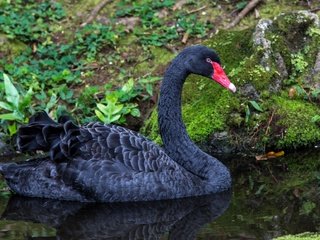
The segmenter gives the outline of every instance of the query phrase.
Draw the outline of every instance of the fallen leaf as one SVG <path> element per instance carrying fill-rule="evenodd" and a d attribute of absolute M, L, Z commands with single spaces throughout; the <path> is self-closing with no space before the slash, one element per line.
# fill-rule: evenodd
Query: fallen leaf
<path fill-rule="evenodd" d="M 292 97 L 296 96 L 297 92 L 295 88 L 293 87 L 289 89 L 289 93 L 288 94 L 290 98 L 294 98 Z"/>
<path fill-rule="evenodd" d="M 177 2 L 176 2 L 172 9 L 174 10 L 172 11 L 180 10 L 184 4 L 185 5 L 187 2 L 187 0 L 181 0 Z"/>
<path fill-rule="evenodd" d="M 296 187 L 293 191 L 293 195 L 298 198 L 300 198 L 300 190 L 297 188 Z"/>
<path fill-rule="evenodd" d="M 284 151 L 274 152 L 275 151 L 271 151 L 265 154 L 261 155 L 259 155 L 255 156 L 256 160 L 258 161 L 271 159 L 276 158 L 283 156 L 284 156 L 285 152 L 284 154 Z"/>
<path fill-rule="evenodd" d="M 162 9 L 162 10 L 156 13 L 156 16 L 160 18 L 160 19 L 165 18 L 169 15 L 169 13 L 167 9 L 165 8 Z"/>
<path fill-rule="evenodd" d="M 254 10 L 254 14 L 256 19 L 260 18 L 260 14 L 258 10 L 255 8 Z"/>
<path fill-rule="evenodd" d="M 33 52 L 34 54 L 37 50 L 37 45 L 35 43 L 32 45 Z"/>
<path fill-rule="evenodd" d="M 268 160 L 267 156 L 265 155 L 259 155 L 255 156 L 255 157 L 257 161 Z"/>
<path fill-rule="evenodd" d="M 182 43 L 186 44 L 188 40 L 189 36 L 189 34 L 190 33 L 186 32 L 185 33 L 183 36 Z"/>
<path fill-rule="evenodd" d="M 100 23 L 106 25 L 107 25 L 111 23 L 111 20 L 109 18 L 102 16 L 97 16 L 96 20 Z"/>
<path fill-rule="evenodd" d="M 132 31 L 136 25 L 140 22 L 140 18 L 138 17 L 124 17 L 117 21 L 117 24 L 125 25 L 126 27 L 125 31 L 128 32 Z"/>
<path fill-rule="evenodd" d="M 276 152 L 274 155 L 274 156 L 279 157 L 284 156 L 285 152 L 284 154 L 284 151 L 278 151 L 280 152 Z"/>

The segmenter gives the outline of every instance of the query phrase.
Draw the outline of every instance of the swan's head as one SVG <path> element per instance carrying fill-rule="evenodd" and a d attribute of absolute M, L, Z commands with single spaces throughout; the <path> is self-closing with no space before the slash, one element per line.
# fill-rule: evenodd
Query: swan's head
<path fill-rule="evenodd" d="M 195 45 L 187 48 L 182 51 L 185 60 L 184 64 L 186 65 L 189 72 L 207 77 L 215 81 L 225 88 L 226 88 L 233 92 L 236 92 L 236 86 L 231 82 L 222 68 L 220 59 L 217 53 L 213 50 L 204 46 L 199 45 Z"/>

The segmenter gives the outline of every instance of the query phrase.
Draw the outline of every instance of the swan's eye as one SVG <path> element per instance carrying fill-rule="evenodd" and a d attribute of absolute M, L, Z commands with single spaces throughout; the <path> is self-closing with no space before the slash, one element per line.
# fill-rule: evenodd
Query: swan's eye
<path fill-rule="evenodd" d="M 206 58 L 206 60 L 208 63 L 212 63 L 212 60 L 210 58 Z"/>

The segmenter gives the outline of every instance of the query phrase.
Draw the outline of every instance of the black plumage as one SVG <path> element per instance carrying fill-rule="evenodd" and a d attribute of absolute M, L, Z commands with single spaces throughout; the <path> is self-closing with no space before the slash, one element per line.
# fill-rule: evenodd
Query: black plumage
<path fill-rule="evenodd" d="M 181 92 L 184 81 L 189 74 L 193 73 L 212 78 L 214 70 L 208 58 L 220 64 L 218 56 L 214 51 L 202 46 L 194 46 L 185 49 L 175 58 L 167 70 L 164 77 L 160 92 L 159 109 L 159 126 L 164 145 L 163 149 L 140 134 L 120 126 L 97 123 L 90 123 L 80 127 L 76 125 L 68 118 L 61 119 L 57 122 L 53 121 L 44 111 L 32 117 L 28 125 L 20 127 L 17 140 L 17 145 L 21 151 L 45 150 L 49 152 L 49 157 L 18 163 L 12 163 L 0 165 L 0 171 L 4 176 L 10 188 L 16 193 L 27 196 L 42 197 L 69 200 L 107 202 L 130 201 L 144 201 L 179 198 L 202 195 L 223 191 L 229 188 L 232 183 L 228 169 L 219 161 L 200 150 L 190 139 L 183 124 L 181 114 Z"/>

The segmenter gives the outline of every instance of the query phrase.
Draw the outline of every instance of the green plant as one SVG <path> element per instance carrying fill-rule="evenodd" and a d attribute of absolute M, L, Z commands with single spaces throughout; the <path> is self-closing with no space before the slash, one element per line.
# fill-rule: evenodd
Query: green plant
<path fill-rule="evenodd" d="M 291 54 L 290 62 L 291 60 L 291 74 L 289 79 L 284 82 L 288 85 L 299 84 L 301 85 L 303 83 L 303 79 L 301 79 L 301 75 L 305 72 L 308 66 L 308 62 L 305 60 L 305 56 L 303 52 L 297 52 L 299 53 Z"/>
<path fill-rule="evenodd" d="M 37 42 L 51 37 L 48 35 L 52 32 L 53 28 L 51 23 L 59 21 L 65 17 L 65 13 L 60 3 L 53 1 L 46 0 L 41 2 L 35 1 L 28 1 L 28 5 L 25 5 L 25 1 L 19 0 L 14 1 L 5 1 L 2 5 L 0 9 L 0 31 L 6 34 L 11 39 L 17 38 L 24 42 L 36 41 Z"/>
<path fill-rule="evenodd" d="M 314 202 L 310 201 L 307 201 L 303 202 L 302 206 L 299 212 L 300 215 L 310 215 L 316 207 L 316 204 Z"/>
<path fill-rule="evenodd" d="M 127 1 L 121 1 L 118 5 L 118 9 L 116 12 L 116 16 L 121 17 L 129 17 L 133 16 L 141 18 L 141 27 L 136 27 L 134 30 L 134 34 L 138 37 L 140 42 L 145 45 L 164 46 L 172 41 L 180 38 L 180 33 L 188 33 L 192 37 L 196 36 L 199 38 L 205 37 L 206 33 L 211 27 L 211 25 L 201 21 L 196 14 L 186 14 L 179 11 L 172 13 L 174 17 L 174 21 L 168 24 L 163 17 L 159 17 L 159 12 L 161 9 L 167 12 L 174 5 L 175 1 L 170 0 L 158 1 L 143 0 L 129 5 Z"/>
<path fill-rule="evenodd" d="M 186 14 L 179 14 L 177 17 L 177 26 L 183 29 L 183 31 L 191 35 L 192 36 L 196 36 L 199 38 L 201 38 L 205 36 L 207 32 L 207 30 L 211 28 L 211 25 L 200 21 L 197 19 L 197 15 L 193 14 L 190 15 Z"/>
<path fill-rule="evenodd" d="M 135 117 L 140 117 L 140 112 L 137 104 L 133 103 L 129 103 L 130 100 L 135 98 L 139 94 L 134 88 L 134 82 L 131 78 L 123 87 L 114 91 L 107 91 L 105 98 L 101 102 L 97 104 L 97 109 L 95 111 L 96 116 L 103 122 L 108 124 L 113 122 L 120 123 L 125 123 L 125 116 L 129 114 Z"/>
<path fill-rule="evenodd" d="M 256 111 L 263 112 L 263 110 L 257 102 L 253 100 L 249 101 L 245 108 L 245 123 L 248 123 L 251 115 L 251 111 L 250 106 L 253 107 Z"/>
<path fill-rule="evenodd" d="M 5 109 L 5 113 L 0 114 L 0 119 L 6 121 L 15 121 L 20 123 L 25 123 L 27 119 L 25 113 L 25 109 L 30 105 L 32 97 L 33 91 L 31 87 L 29 89 L 26 93 L 19 93 L 16 87 L 12 83 L 8 76 L 5 74 L 3 74 L 4 84 L 4 101 L 0 101 L 0 111 Z M 10 135 L 13 135 L 17 130 L 15 122 L 8 125 L 8 128 Z"/>
<path fill-rule="evenodd" d="M 89 24 L 84 27 L 76 32 L 73 47 L 73 51 L 75 50 L 79 53 L 85 55 L 88 60 L 93 60 L 98 52 L 104 47 L 110 45 L 108 46 L 113 46 L 116 42 L 118 35 L 113 31 L 112 27 L 101 24 L 93 23 L 95 24 Z"/>
<path fill-rule="evenodd" d="M 97 109 L 95 109 L 95 114 L 102 122 L 107 123 L 117 123 L 124 124 L 126 121 L 126 116 L 130 115 L 134 117 L 140 117 L 140 111 L 138 107 L 138 104 L 133 102 L 136 98 L 140 97 L 144 100 L 153 95 L 153 89 L 152 85 L 161 78 L 155 77 L 150 76 L 148 77 L 142 78 L 137 81 L 137 84 L 135 84 L 133 79 L 129 79 L 129 81 L 120 88 L 111 91 L 112 86 L 108 84 L 105 86 L 106 90 L 104 99 L 97 104 Z"/>
<path fill-rule="evenodd" d="M 236 8 L 237 10 L 241 10 L 245 8 L 248 3 L 248 1 L 241 1 L 236 4 Z"/>

